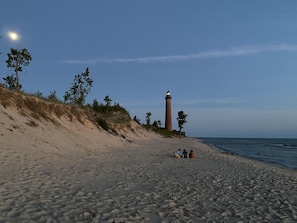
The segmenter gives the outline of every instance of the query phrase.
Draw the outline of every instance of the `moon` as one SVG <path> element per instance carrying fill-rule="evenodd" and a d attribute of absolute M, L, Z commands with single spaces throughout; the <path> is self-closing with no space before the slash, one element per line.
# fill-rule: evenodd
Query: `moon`
<path fill-rule="evenodd" d="M 13 32 L 9 32 L 8 34 L 11 40 L 16 41 L 20 38 L 19 37 L 17 33 Z"/>

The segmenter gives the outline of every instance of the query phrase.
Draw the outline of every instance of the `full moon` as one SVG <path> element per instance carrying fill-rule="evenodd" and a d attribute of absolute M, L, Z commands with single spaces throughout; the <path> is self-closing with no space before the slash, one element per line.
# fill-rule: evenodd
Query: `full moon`
<path fill-rule="evenodd" d="M 11 40 L 15 41 L 19 39 L 19 37 L 17 33 L 13 32 L 9 32 L 8 34 Z"/>

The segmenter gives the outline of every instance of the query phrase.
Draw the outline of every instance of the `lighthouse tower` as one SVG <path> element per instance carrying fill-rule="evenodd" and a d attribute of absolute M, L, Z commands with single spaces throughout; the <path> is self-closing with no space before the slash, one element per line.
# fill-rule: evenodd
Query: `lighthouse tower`
<path fill-rule="evenodd" d="M 169 131 L 172 131 L 172 118 L 171 101 L 172 98 L 170 92 L 171 91 L 167 91 L 165 99 L 166 101 L 165 118 L 165 129 Z"/>

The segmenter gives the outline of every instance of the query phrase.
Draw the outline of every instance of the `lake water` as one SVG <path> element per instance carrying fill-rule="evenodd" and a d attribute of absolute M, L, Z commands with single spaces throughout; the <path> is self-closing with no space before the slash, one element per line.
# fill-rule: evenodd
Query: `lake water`
<path fill-rule="evenodd" d="M 248 138 L 198 138 L 207 144 L 218 150 L 232 153 L 236 155 L 249 158 L 258 160 L 263 162 L 276 164 L 293 169 L 297 169 L 297 139 L 270 139 Z"/>

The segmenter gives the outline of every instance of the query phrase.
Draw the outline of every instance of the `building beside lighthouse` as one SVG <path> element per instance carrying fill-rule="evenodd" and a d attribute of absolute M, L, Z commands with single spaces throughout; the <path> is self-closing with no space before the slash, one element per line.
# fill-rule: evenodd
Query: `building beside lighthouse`
<path fill-rule="evenodd" d="M 165 129 L 169 131 L 172 131 L 172 117 L 171 100 L 172 98 L 170 92 L 171 91 L 167 91 L 165 98 L 166 102 L 165 109 Z"/>

